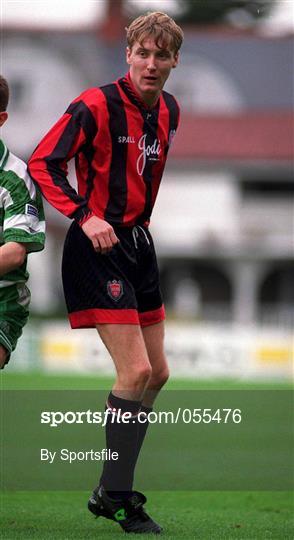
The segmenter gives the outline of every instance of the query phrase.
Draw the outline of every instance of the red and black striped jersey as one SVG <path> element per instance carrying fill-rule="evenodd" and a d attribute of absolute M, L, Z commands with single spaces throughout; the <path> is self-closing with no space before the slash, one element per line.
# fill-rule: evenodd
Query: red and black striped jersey
<path fill-rule="evenodd" d="M 40 142 L 29 161 L 29 172 L 33 179 L 39 186 L 45 198 L 62 213 L 82 223 L 93 214 L 114 225 L 129 226 L 136 224 L 148 224 L 158 191 L 170 145 L 177 128 L 179 120 L 179 107 L 174 97 L 163 90 L 154 108 L 148 108 L 138 96 L 128 75 L 111 84 L 87 90 L 72 102 L 65 113 Z M 74 157 L 79 193 L 67 181 L 67 162 Z"/>

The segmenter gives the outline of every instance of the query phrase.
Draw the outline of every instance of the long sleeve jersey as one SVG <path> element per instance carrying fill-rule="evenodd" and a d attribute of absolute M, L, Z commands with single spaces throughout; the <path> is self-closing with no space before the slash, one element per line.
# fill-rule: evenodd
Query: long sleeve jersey
<path fill-rule="evenodd" d="M 42 140 L 29 161 L 29 172 L 50 204 L 67 216 L 76 220 L 81 224 L 93 214 L 114 225 L 121 226 L 130 226 L 136 224 L 148 224 L 158 191 L 170 145 L 177 128 L 179 120 L 179 107 L 174 97 L 163 90 L 154 108 L 147 108 L 138 96 L 128 75 L 106 86 L 88 89 L 72 102 L 65 113 Z M 78 188 L 78 194 L 67 180 L 67 162 L 74 157 Z"/>

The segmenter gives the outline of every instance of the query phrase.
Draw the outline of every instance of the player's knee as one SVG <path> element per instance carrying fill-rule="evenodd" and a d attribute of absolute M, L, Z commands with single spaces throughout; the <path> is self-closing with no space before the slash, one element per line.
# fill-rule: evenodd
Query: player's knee
<path fill-rule="evenodd" d="M 169 370 L 168 366 L 164 366 L 163 368 L 157 371 L 153 371 L 152 376 L 152 386 L 153 386 L 157 388 L 161 388 L 167 381 L 169 377 Z"/>
<path fill-rule="evenodd" d="M 120 378 L 120 382 L 122 383 L 124 387 L 131 389 L 135 389 L 144 388 L 150 380 L 152 372 L 151 364 L 147 364 L 142 364 L 135 367 L 131 372 L 127 373 L 121 374 Z"/>
<path fill-rule="evenodd" d="M 152 373 L 152 369 L 150 364 L 142 364 L 144 365 L 138 367 L 138 369 L 134 371 L 134 377 L 136 382 L 143 385 L 147 384 L 151 377 Z"/>

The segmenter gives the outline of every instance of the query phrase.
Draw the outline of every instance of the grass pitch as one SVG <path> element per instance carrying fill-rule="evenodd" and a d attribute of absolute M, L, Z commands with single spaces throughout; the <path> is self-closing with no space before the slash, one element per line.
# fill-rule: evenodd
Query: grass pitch
<path fill-rule="evenodd" d="M 153 492 L 148 494 L 148 511 L 164 528 L 163 538 L 167 540 L 171 539 L 226 539 L 293 539 L 293 529 L 291 525 L 292 512 L 290 495 L 286 493 L 258 492 Z M 2 525 L 5 539 L 84 539 L 93 538 L 117 540 L 124 537 L 119 525 L 102 518 L 95 519 L 85 507 L 89 493 L 79 492 L 16 492 L 4 494 L 2 500 Z M 150 538 L 150 535 L 139 535 L 143 538 Z"/>
<path fill-rule="evenodd" d="M 294 535 L 293 508 L 293 495 L 289 492 L 273 491 L 172 491 L 164 492 L 147 492 L 148 502 L 148 511 L 164 528 L 163 538 L 168 539 L 251 539 L 292 539 Z M 115 540 L 123 537 L 120 527 L 116 524 L 102 518 L 96 519 L 88 511 L 86 507 L 89 492 L 55 491 L 3 491 L 1 495 L 1 539 L 24 539 L 28 538 L 49 539 L 79 539 L 94 538 Z M 46 376 L 42 374 L 19 374 L 7 372 L 0 375 L 2 389 L 108 389 L 111 384 L 111 379 L 107 378 L 100 379 L 91 377 L 59 376 Z M 212 381 L 206 382 L 177 380 L 169 383 L 169 389 L 254 389 L 258 388 L 277 389 L 289 389 L 290 385 L 236 383 L 227 381 Z M 141 535 L 143 539 L 148 535 Z"/>

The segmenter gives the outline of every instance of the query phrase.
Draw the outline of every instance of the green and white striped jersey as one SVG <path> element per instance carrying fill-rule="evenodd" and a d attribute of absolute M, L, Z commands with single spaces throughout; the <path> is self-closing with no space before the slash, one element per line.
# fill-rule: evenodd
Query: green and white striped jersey
<path fill-rule="evenodd" d="M 24 243 L 26 246 L 27 253 L 38 251 L 44 249 L 45 235 L 45 224 L 44 213 L 41 195 L 38 189 L 34 184 L 28 174 L 26 164 L 10 152 L 4 143 L 0 139 L 0 246 L 10 241 Z M 25 260 L 24 264 L 19 268 L 8 273 L 0 277 L 0 288 L 27 281 L 28 277 Z"/>

